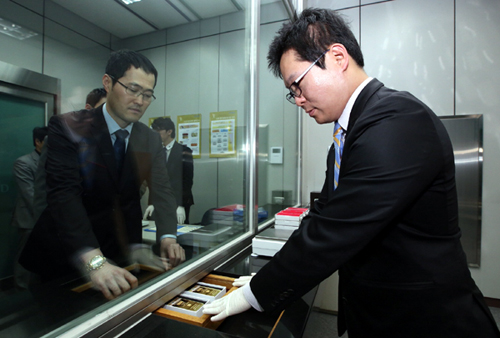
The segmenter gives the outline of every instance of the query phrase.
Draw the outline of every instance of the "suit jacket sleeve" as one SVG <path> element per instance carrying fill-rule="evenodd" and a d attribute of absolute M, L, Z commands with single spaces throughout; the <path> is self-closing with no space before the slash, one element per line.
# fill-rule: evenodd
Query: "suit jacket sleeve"
<path fill-rule="evenodd" d="M 176 235 L 177 231 L 176 201 L 170 183 L 166 165 L 166 155 L 164 149 L 162 148 L 160 136 L 155 132 L 151 132 L 152 138 L 151 146 L 152 160 L 152 166 L 149 186 L 151 187 L 150 196 L 150 200 L 153 204 L 155 209 L 155 221 L 157 228 L 157 241 L 160 241 L 161 236 L 168 234 Z"/>
<path fill-rule="evenodd" d="M 92 230 L 92 226 L 82 200 L 83 189 L 79 170 L 78 151 L 78 144 L 77 140 L 72 139 L 72 134 L 66 124 L 62 117 L 55 116 L 50 119 L 48 126 L 49 130 L 47 142 L 46 182 L 48 206 L 55 220 L 59 238 L 65 243 L 72 253 L 84 247 L 93 248 L 99 247 L 99 244 Z"/>
<path fill-rule="evenodd" d="M 182 162 L 182 181 L 183 179 L 182 186 L 183 191 L 182 198 L 182 206 L 188 206 L 194 203 L 192 195 L 192 190 L 194 173 L 194 169 L 192 151 L 189 147 L 183 145 Z"/>
<path fill-rule="evenodd" d="M 446 148 L 450 139 L 445 140 L 437 118 L 428 108 L 412 97 L 399 93 L 378 101 L 363 113 L 347 133 L 342 161 L 338 188 L 333 192 L 333 183 L 328 178 L 333 168 L 333 150 L 329 154 L 327 179 L 316 211 L 312 211 L 277 254 L 252 280 L 250 286 L 260 305 L 267 311 L 281 309 L 305 293 L 369 246 L 371 241 L 389 227 L 398 226 L 405 212 L 412 209 L 417 198 L 429 192 L 434 182 L 446 166 L 448 171 L 453 171 L 453 152 Z M 418 229 L 429 236 L 439 236 L 437 226 L 435 230 L 426 228 Z"/>
<path fill-rule="evenodd" d="M 22 199 L 29 212 L 32 212 L 33 208 L 34 192 L 34 173 L 33 166 L 26 162 L 27 157 L 23 157 L 16 160 L 14 164 L 13 169 L 14 178 L 18 188 L 18 192 Z"/>

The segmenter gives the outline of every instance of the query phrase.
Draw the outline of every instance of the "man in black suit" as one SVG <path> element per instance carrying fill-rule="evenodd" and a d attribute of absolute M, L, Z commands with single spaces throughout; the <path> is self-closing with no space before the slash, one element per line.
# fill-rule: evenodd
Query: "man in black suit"
<path fill-rule="evenodd" d="M 167 161 L 167 168 L 176 199 L 177 203 L 177 220 L 179 224 L 189 223 L 189 214 L 190 206 L 194 204 L 192 192 L 194 170 L 193 165 L 193 161 L 192 150 L 186 145 L 178 143 L 175 139 L 175 126 L 171 119 L 166 117 L 155 118 L 151 126 L 151 128 L 159 133 L 166 153 Z M 149 212 L 151 213 L 151 207 Z"/>
<path fill-rule="evenodd" d="M 319 123 L 336 123 L 336 145 L 332 146 L 328 155 L 326 180 L 319 201 L 277 255 L 244 286 L 223 299 L 206 306 L 206 313 L 217 314 L 212 320 L 218 320 L 253 307 L 261 311 L 281 310 L 339 269 L 339 335 L 347 329 L 350 338 L 371 337 L 500 337 L 498 329 L 481 293 L 471 277 L 461 245 L 454 171 L 453 149 L 446 131 L 439 119 L 427 106 L 407 92 L 400 92 L 387 88 L 380 82 L 367 76 L 363 69 L 363 56 L 354 36 L 341 16 L 330 10 L 306 9 L 296 21 L 284 25 L 271 45 L 268 57 L 270 67 L 275 74 L 282 77 L 289 92 L 287 99 L 296 104 Z M 338 164 L 341 168 L 337 177 L 335 168 Z"/>
<path fill-rule="evenodd" d="M 49 123 L 48 149 L 46 165 L 47 208 L 38 221 L 20 260 L 24 266 L 39 274 L 46 280 L 75 270 L 86 271 L 94 286 L 102 291 L 106 298 L 111 299 L 136 286 L 138 281 L 130 272 L 112 263 L 138 259 L 137 252 L 143 252 L 140 197 L 139 188 L 144 180 L 148 180 L 156 209 L 157 240 L 163 260 L 164 270 L 174 266 L 185 260 L 184 250 L 176 242 L 176 205 L 166 169 L 165 158 L 159 135 L 138 121 L 154 98 L 157 71 L 148 59 L 139 53 L 128 51 L 119 51 L 111 54 L 103 80 L 103 86 L 107 93 L 107 102 L 98 108 L 78 111 L 52 117 Z"/>
<path fill-rule="evenodd" d="M 46 127 L 35 127 L 32 132 L 34 149 L 31 153 L 21 156 L 14 162 L 13 169 L 13 174 L 18 193 L 12 219 L 12 225 L 18 228 L 19 236 L 20 234 L 19 246 L 14 265 L 14 277 L 17 288 L 27 288 L 29 281 L 30 273 L 23 268 L 18 262 L 18 258 L 35 224 L 36 218 L 34 210 L 35 194 L 35 179 L 37 168 L 45 137 L 48 131 Z"/>

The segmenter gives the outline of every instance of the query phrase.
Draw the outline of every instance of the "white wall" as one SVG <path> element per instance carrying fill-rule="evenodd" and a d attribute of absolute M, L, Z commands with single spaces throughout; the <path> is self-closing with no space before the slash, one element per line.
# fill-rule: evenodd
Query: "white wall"
<path fill-rule="evenodd" d="M 28 0 L 19 0 L 19 4 L 9 1 L 1 1 L 2 17 L 37 33 L 37 36 L 21 41 L 0 33 L 0 60 L 16 66 L 61 79 L 61 112 L 84 108 L 86 96 L 93 88 L 102 87 L 102 79 L 107 59 L 110 53 L 109 44 L 112 35 L 107 33 L 56 4 L 50 1 L 40 2 Z"/>
<path fill-rule="evenodd" d="M 201 159 L 194 159 L 194 179 L 193 192 L 195 203 L 191 209 L 190 222 L 199 222 L 205 211 L 211 208 L 236 203 L 245 204 L 244 187 L 245 161 L 244 145 L 246 134 L 247 107 L 245 103 L 248 83 L 248 50 L 246 46 L 245 13 L 239 12 L 172 28 L 165 31 L 140 36 L 118 42 L 112 47 L 137 49 L 152 60 L 159 72 L 158 83 L 154 93 L 157 98 L 141 120 L 146 124 L 151 117 L 170 116 L 176 124 L 177 115 L 202 114 Z M 259 181 L 258 185 L 259 205 L 270 203 L 273 190 L 288 190 L 295 196 L 297 191 L 297 139 L 298 121 L 296 108 L 285 100 L 286 92 L 281 80 L 274 77 L 267 69 L 266 55 L 269 44 L 287 14 L 280 2 L 262 6 L 261 19 L 261 37 L 259 57 L 260 66 L 259 75 L 260 108 L 259 121 L 260 127 L 259 150 Z M 237 145 L 239 150 L 236 158 L 209 158 L 209 112 L 237 110 Z M 268 165 L 268 153 L 271 146 L 284 146 L 284 163 L 280 165 Z"/>
<path fill-rule="evenodd" d="M 500 164 L 500 119 L 499 108 L 500 70 L 498 63 L 500 56 L 500 47 L 497 42 L 500 31 L 500 2 L 485 0 L 398 0 L 386 2 L 366 1 L 352 0 L 337 1 L 309 0 L 307 6 L 340 9 L 350 20 L 365 57 L 365 69 L 370 76 L 376 77 L 389 87 L 409 91 L 426 103 L 439 115 L 484 114 L 484 152 L 481 268 L 470 268 L 474 279 L 486 297 L 500 298 L 500 267 L 498 263 L 500 247 L 497 243 L 500 236 L 500 207 L 500 183 L 497 177 Z M 317 126 L 314 121 L 304 117 L 304 153 L 303 198 L 308 198 L 308 192 L 321 190 L 326 166 L 326 148 L 331 144 L 332 126 Z"/>

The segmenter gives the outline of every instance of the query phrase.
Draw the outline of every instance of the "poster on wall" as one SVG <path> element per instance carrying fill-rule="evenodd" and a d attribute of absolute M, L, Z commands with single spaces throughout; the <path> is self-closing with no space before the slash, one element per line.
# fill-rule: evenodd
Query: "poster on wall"
<path fill-rule="evenodd" d="M 210 157 L 236 157 L 236 125 L 237 111 L 224 111 L 222 112 L 214 112 L 210 113 Z"/>
<path fill-rule="evenodd" d="M 181 115 L 177 117 L 177 142 L 184 145 L 188 146 L 192 151 L 193 158 L 201 158 L 201 151 L 200 153 L 201 146 L 200 142 L 201 126 L 201 114 L 193 114 L 191 115 Z"/>

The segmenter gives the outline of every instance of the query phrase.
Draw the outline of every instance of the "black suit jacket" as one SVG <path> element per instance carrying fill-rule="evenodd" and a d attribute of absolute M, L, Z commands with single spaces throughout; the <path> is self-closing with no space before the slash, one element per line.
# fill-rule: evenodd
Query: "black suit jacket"
<path fill-rule="evenodd" d="M 194 170 L 193 163 L 192 150 L 188 147 L 177 142 L 175 142 L 170 152 L 167 162 L 167 169 L 178 206 L 188 207 L 194 204 L 192 192 Z"/>
<path fill-rule="evenodd" d="M 338 189 L 333 190 L 334 146 L 328 156 L 326 178 L 319 202 L 282 249 L 252 280 L 250 286 L 261 306 L 268 311 L 281 309 L 339 269 L 339 335 L 348 327 L 349 337 L 500 337 L 492 317 L 471 277 L 461 245 L 452 146 L 444 126 L 430 109 L 409 93 L 390 90 L 377 80 L 372 80 L 361 92 L 353 107 L 346 136 L 340 171 Z"/>
<path fill-rule="evenodd" d="M 108 258 L 117 259 L 126 255 L 129 244 L 142 243 L 142 212 L 140 204 L 140 187 L 144 179 L 148 181 L 155 207 L 157 231 L 157 240 L 162 234 L 176 234 L 176 204 L 170 184 L 165 162 L 165 156 L 159 135 L 140 122 L 134 123 L 130 136 L 121 176 L 118 175 L 111 138 L 103 115 L 102 106 L 96 109 L 78 111 L 52 117 L 49 123 L 48 152 L 46 166 L 47 199 L 48 207 L 37 223 L 20 261 L 30 270 L 47 275 L 48 273 L 61 274 L 60 270 L 68 270 L 71 265 L 62 253 L 66 252 L 66 257 L 71 257 L 82 250 L 99 247 Z"/>

